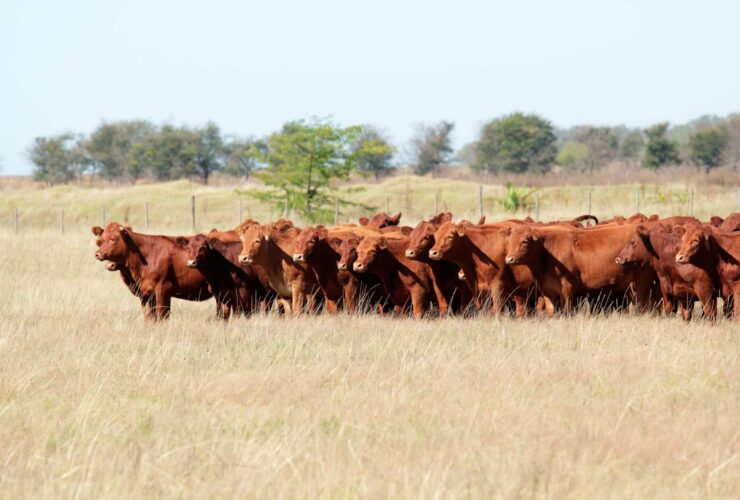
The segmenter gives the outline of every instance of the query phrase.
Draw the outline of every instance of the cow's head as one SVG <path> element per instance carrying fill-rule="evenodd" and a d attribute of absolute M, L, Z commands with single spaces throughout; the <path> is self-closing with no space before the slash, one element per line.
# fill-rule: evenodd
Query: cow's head
<path fill-rule="evenodd" d="M 207 260 L 209 253 L 212 249 L 210 238 L 202 234 L 197 235 L 189 238 L 177 237 L 177 244 L 186 249 L 187 253 L 186 260 L 186 265 L 191 268 L 202 268 Z"/>
<path fill-rule="evenodd" d="M 353 265 L 353 270 L 357 272 L 366 272 L 377 261 L 379 254 L 387 249 L 387 239 L 383 236 L 365 236 L 357 247 L 357 258 Z"/>
<path fill-rule="evenodd" d="M 680 245 L 675 257 L 676 262 L 684 264 L 688 263 L 698 255 L 703 249 L 708 247 L 708 230 L 701 226 L 692 224 L 687 224 L 683 226 L 684 233 L 681 237 Z"/>
<path fill-rule="evenodd" d="M 641 224 L 635 228 L 635 232 L 630 238 L 628 242 L 615 258 L 615 262 L 620 265 L 624 265 L 647 262 L 651 255 L 655 256 L 655 252 L 652 250 L 652 246 L 650 242 L 650 230 L 645 226 Z"/>
<path fill-rule="evenodd" d="M 352 235 L 342 240 L 339 251 L 340 254 L 340 258 L 337 264 L 338 270 L 342 271 L 346 271 L 350 270 L 357 259 L 357 248 L 362 240 L 361 236 Z"/>
<path fill-rule="evenodd" d="M 328 230 L 323 226 L 314 227 L 308 227 L 302 230 L 298 235 L 296 239 L 293 257 L 294 262 L 299 263 L 305 262 L 311 259 L 315 249 L 322 241 L 326 241 L 328 237 Z"/>
<path fill-rule="evenodd" d="M 241 225 L 236 228 L 236 232 L 242 243 L 242 250 L 239 256 L 239 262 L 243 264 L 251 264 L 259 254 L 261 249 L 264 247 L 266 242 L 270 240 L 271 227 L 260 225 L 256 223 L 246 223 Z"/>
<path fill-rule="evenodd" d="M 97 251 L 95 253 L 95 258 L 101 261 L 108 261 L 118 263 L 122 263 L 126 258 L 129 250 L 128 243 L 130 239 L 129 233 L 130 229 L 117 223 L 112 222 L 103 229 L 98 226 L 93 227 L 92 231 L 96 238 Z"/>
<path fill-rule="evenodd" d="M 536 231 L 527 224 L 522 224 L 499 230 L 501 236 L 508 238 L 507 251 L 505 259 L 505 263 L 509 265 L 525 264 L 531 261 L 534 257 L 540 238 Z"/>
<path fill-rule="evenodd" d="M 413 259 L 417 259 L 425 255 L 434 244 L 434 236 L 436 229 L 432 223 L 421 220 L 409 235 L 409 245 L 405 252 L 405 257 Z"/>
<path fill-rule="evenodd" d="M 455 224 L 450 221 L 441 225 L 434 235 L 434 243 L 429 252 L 430 259 L 435 260 L 441 260 L 450 254 L 453 250 L 466 236 L 466 223 Z"/>

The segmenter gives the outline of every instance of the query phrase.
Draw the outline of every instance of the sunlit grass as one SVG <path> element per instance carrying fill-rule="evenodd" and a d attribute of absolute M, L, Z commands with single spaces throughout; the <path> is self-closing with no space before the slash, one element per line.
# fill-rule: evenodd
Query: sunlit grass
<path fill-rule="evenodd" d="M 175 302 L 171 320 L 157 325 L 144 324 L 136 301 L 113 274 L 92 258 L 92 236 L 31 231 L 22 235 L 0 232 L 0 279 L 0 490 L 5 498 L 72 497 L 369 497 L 734 498 L 740 490 L 740 346 L 736 325 L 629 315 L 520 320 L 484 318 L 415 321 L 395 318 L 328 316 L 289 319 L 266 315 L 223 324 L 213 318 L 214 304 Z"/>

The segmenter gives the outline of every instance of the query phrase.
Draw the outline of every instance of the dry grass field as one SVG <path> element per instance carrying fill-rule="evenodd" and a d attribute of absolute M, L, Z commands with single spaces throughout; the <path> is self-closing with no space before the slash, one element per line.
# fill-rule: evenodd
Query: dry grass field
<path fill-rule="evenodd" d="M 740 343 L 736 324 L 629 316 L 518 320 L 486 318 L 419 321 L 346 316 L 291 319 L 265 316 L 223 324 L 212 318 L 214 305 L 176 302 L 172 319 L 162 324 L 144 324 L 136 302 L 117 277 L 92 258 L 93 238 L 82 233 L 59 235 L 54 231 L 27 231 L 19 236 L 2 230 L 0 270 L 0 496 L 7 498 L 279 497 L 508 498 L 737 498 L 740 488 Z"/>
<path fill-rule="evenodd" d="M 234 226 L 239 189 L 178 183 L 110 189 L 64 187 L 4 189 L 0 209 L 0 498 L 196 497 L 413 498 L 462 497 L 535 498 L 737 498 L 740 491 L 740 344 L 737 325 L 630 315 L 517 320 L 506 318 L 423 320 L 347 316 L 288 319 L 267 315 L 223 324 L 213 318 L 214 304 L 175 302 L 172 319 L 162 324 L 144 324 L 137 303 L 117 277 L 94 260 L 90 224 L 100 224 L 100 206 L 105 203 L 108 217 L 142 228 L 141 206 L 150 202 L 153 232 L 189 233 L 188 199 L 196 194 L 201 228 Z M 393 210 L 411 208 L 406 224 L 431 212 L 436 191 L 443 192 L 440 207 L 468 217 L 477 214 L 476 185 L 470 182 L 399 177 L 366 187 L 355 196 L 382 209 L 387 195 Z M 593 212 L 602 217 L 633 211 L 635 189 L 642 189 L 642 205 L 647 213 L 685 213 L 687 185 L 609 186 L 593 191 Z M 542 219 L 584 214 L 587 188 L 550 188 L 542 188 Z M 695 211 L 700 217 L 736 210 L 736 190 L 706 185 L 696 193 Z M 491 218 L 508 217 L 494 201 L 503 188 L 486 186 L 486 202 Z M 252 204 L 244 215 L 270 218 L 270 208 Z M 10 211 L 21 205 L 21 233 L 14 235 Z M 66 231 L 60 236 L 56 212 L 61 204 L 66 207 Z"/>

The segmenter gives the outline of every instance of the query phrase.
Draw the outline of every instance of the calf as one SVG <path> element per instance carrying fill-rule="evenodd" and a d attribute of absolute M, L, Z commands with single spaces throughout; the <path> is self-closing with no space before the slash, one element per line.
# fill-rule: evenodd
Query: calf
<path fill-rule="evenodd" d="M 169 316 L 172 297 L 196 302 L 211 298 L 206 279 L 199 271 L 189 268 L 186 264 L 187 258 L 185 250 L 178 246 L 172 237 L 141 234 L 112 221 L 101 233 L 99 228 L 92 228 L 100 243 L 94 256 L 99 260 L 112 263 L 111 269 L 120 270 L 122 277 L 130 290 L 140 298 L 145 318 L 163 319 Z"/>
<path fill-rule="evenodd" d="M 725 232 L 709 226 L 697 226 L 693 225 L 686 227 L 681 240 L 681 244 L 675 258 L 679 264 L 691 264 L 705 271 L 712 277 L 716 293 L 725 298 L 725 305 L 728 311 L 733 308 L 732 316 L 736 319 L 740 317 L 740 262 L 738 258 L 740 254 L 740 233 L 734 232 Z"/>
<path fill-rule="evenodd" d="M 658 223 L 647 226 L 642 224 L 636 226 L 628 242 L 616 257 L 615 263 L 625 266 L 648 266 L 656 272 L 662 297 L 664 314 L 671 314 L 677 310 L 683 319 L 687 321 L 691 319 L 694 301 L 699 299 L 703 306 L 704 314 L 708 317 L 714 317 L 716 310 L 716 295 L 714 291 L 717 285 L 710 273 L 690 264 L 677 264 L 676 257 L 681 241 L 681 235 L 672 227 Z"/>
<path fill-rule="evenodd" d="M 296 237 L 301 230 L 293 226 L 292 222 L 285 220 L 280 220 L 271 224 L 263 225 L 251 223 L 239 225 L 236 230 L 241 240 L 243 248 L 239 256 L 239 263 L 252 265 L 259 269 L 266 275 L 270 286 L 281 299 L 281 303 L 286 312 L 292 310 L 293 314 L 300 314 L 305 304 L 311 312 L 317 310 L 316 294 L 321 292 L 313 274 L 304 264 L 294 262 L 293 257 Z"/>
<path fill-rule="evenodd" d="M 452 218 L 452 214 L 448 212 L 439 214 L 428 221 L 420 221 L 409 235 L 409 245 L 405 252 L 406 257 L 429 265 L 441 292 L 439 299 L 440 314 L 445 314 L 451 307 L 454 312 L 461 313 L 465 311 L 472 302 L 472 293 L 465 283 L 459 280 L 460 267 L 451 261 L 438 259 L 434 260 L 429 257 L 429 251 L 435 243 L 434 234 L 441 225 L 450 222 Z"/>
<path fill-rule="evenodd" d="M 190 238 L 177 238 L 177 243 L 187 251 L 187 266 L 201 272 L 207 280 L 209 292 L 214 296 L 218 305 L 219 316 L 227 320 L 232 313 L 248 315 L 256 311 L 258 306 L 265 310 L 272 292 L 266 275 L 259 269 L 249 265 L 241 266 L 238 259 L 242 244 L 234 231 L 229 234 L 221 233 L 221 238 L 212 232 L 207 235 L 200 234 Z"/>
<path fill-rule="evenodd" d="M 412 260 L 405 257 L 405 251 L 408 245 L 408 238 L 399 234 L 386 234 L 388 235 L 364 236 L 357 247 L 357 259 L 353 265 L 354 271 L 361 273 L 369 272 L 377 275 L 383 284 L 385 290 L 394 305 L 398 309 L 406 310 L 411 302 L 414 317 L 418 319 L 422 316 L 428 301 L 440 296 L 440 291 L 429 266 L 423 263 Z"/>
<path fill-rule="evenodd" d="M 492 303 L 494 314 L 500 314 L 509 300 L 513 302 L 518 316 L 524 316 L 527 311 L 527 304 L 534 301 L 534 280 L 529 269 L 522 267 L 511 268 L 505 265 L 506 248 L 508 236 L 500 231 L 522 222 L 516 221 L 504 221 L 500 223 L 477 226 L 462 223 L 456 224 L 449 222 L 442 224 L 434 235 L 434 243 L 427 253 L 432 261 L 446 261 L 451 262 L 460 268 L 459 278 L 463 279 L 475 299 L 478 306 L 490 299 Z"/>
<path fill-rule="evenodd" d="M 501 230 L 509 236 L 505 261 L 507 265 L 528 267 L 536 282 L 537 288 L 544 296 L 548 315 L 553 315 L 557 303 L 567 313 L 572 312 L 576 301 L 580 297 L 599 300 L 614 297 L 620 300 L 631 298 L 643 309 L 650 307 L 652 294 L 657 292 L 657 278 L 653 270 L 636 266 L 622 266 L 616 263 L 617 254 L 626 245 L 634 229 L 629 225 L 606 226 L 584 229 L 567 226 L 539 227 L 524 224 Z"/>

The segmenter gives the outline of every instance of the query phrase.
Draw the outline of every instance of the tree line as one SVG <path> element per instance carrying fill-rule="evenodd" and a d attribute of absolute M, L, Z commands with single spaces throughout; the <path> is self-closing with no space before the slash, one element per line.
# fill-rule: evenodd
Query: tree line
<path fill-rule="evenodd" d="M 268 189 L 250 190 L 247 194 L 284 208 L 297 210 L 309 219 L 326 220 L 337 205 L 352 205 L 352 200 L 337 197 L 336 181 L 347 180 L 356 172 L 378 178 L 392 171 L 397 165 L 399 153 L 381 129 L 367 125 L 344 127 L 325 119 L 315 119 L 287 122 L 281 129 L 261 138 L 226 136 L 213 121 L 201 127 L 158 125 L 142 120 L 103 123 L 88 135 L 65 133 L 35 139 L 28 150 L 36 179 L 52 184 L 78 181 L 87 176 L 97 176 L 108 180 L 133 183 L 143 178 L 161 181 L 183 178 L 199 179 L 206 184 L 215 172 L 245 178 L 257 176 Z M 682 126 L 669 127 L 668 123 L 657 124 L 643 130 L 618 127 L 580 126 L 558 130 L 549 121 L 535 114 L 513 113 L 485 123 L 476 141 L 463 147 L 456 155 L 452 145 L 453 122 L 418 125 L 405 151 L 405 162 L 419 175 L 435 173 L 455 162 L 467 164 L 475 171 L 495 174 L 510 173 L 547 173 L 555 168 L 590 173 L 616 160 L 637 168 L 658 169 L 666 165 L 689 164 L 708 170 L 723 165 L 740 168 L 740 114 L 723 118 L 704 117 Z"/>

